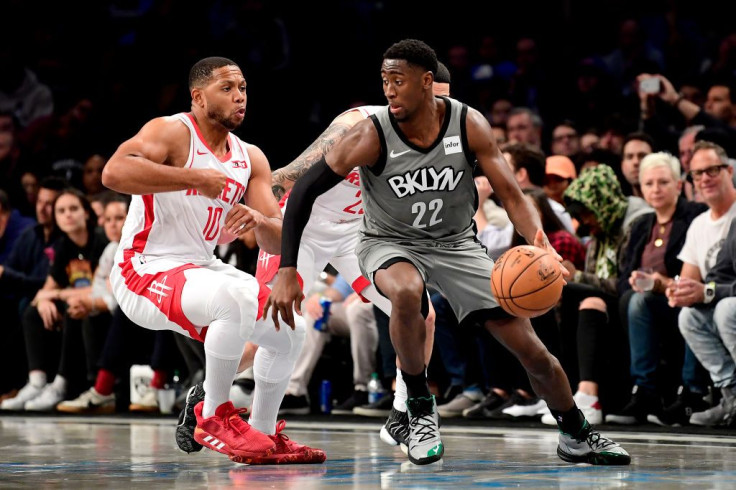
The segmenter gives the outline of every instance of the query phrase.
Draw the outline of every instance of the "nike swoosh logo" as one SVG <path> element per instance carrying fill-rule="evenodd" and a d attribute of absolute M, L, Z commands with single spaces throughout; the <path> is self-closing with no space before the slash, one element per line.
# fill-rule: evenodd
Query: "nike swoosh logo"
<path fill-rule="evenodd" d="M 390 153 L 390 157 L 393 158 L 395 158 L 407 153 L 411 151 L 412 150 L 407 150 L 400 152 L 396 153 L 393 149 Z"/>
<path fill-rule="evenodd" d="M 196 153 L 199 155 L 204 155 L 208 153 L 206 152 L 200 152 L 197 148 Z"/>

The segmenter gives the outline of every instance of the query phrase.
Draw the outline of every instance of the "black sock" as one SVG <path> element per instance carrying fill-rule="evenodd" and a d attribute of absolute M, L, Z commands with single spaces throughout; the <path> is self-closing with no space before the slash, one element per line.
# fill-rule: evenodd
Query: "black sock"
<path fill-rule="evenodd" d="M 600 333 L 606 328 L 608 321 L 608 317 L 606 313 L 595 309 L 584 309 L 579 312 L 578 319 L 577 346 L 580 380 L 586 380 L 591 381 L 598 380 L 600 376 L 599 370 L 600 358 Z"/>
<path fill-rule="evenodd" d="M 412 376 L 402 369 L 402 376 L 407 388 L 408 398 L 426 397 L 430 397 L 430 393 L 424 369 L 421 373 Z"/>
<path fill-rule="evenodd" d="M 575 403 L 570 410 L 564 412 L 551 409 L 549 410 L 557 422 L 560 431 L 573 436 L 578 435 L 585 425 L 585 417 Z"/>

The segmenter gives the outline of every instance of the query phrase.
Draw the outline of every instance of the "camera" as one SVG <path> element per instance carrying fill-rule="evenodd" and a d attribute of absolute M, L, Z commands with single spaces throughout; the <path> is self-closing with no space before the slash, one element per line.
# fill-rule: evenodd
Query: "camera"
<path fill-rule="evenodd" d="M 657 94 L 661 91 L 660 80 L 661 79 L 654 77 L 643 79 L 640 83 L 640 89 L 643 93 L 650 94 Z"/>

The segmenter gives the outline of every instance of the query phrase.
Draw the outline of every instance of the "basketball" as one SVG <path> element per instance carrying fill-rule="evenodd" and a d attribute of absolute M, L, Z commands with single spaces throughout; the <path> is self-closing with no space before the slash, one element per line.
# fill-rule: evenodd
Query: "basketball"
<path fill-rule="evenodd" d="M 494 265 L 491 276 L 491 290 L 498 303 L 505 311 L 514 316 L 525 318 L 533 318 L 544 314 L 557 304 L 560 299 L 564 282 L 559 261 L 548 251 L 534 246 L 526 245 L 521 245 L 508 250 L 497 259 Z"/>

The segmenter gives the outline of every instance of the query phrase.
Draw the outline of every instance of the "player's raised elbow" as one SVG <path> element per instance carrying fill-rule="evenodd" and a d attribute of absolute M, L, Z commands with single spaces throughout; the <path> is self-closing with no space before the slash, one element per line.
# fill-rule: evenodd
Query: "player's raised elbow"
<path fill-rule="evenodd" d="M 121 179 L 119 173 L 118 165 L 114 161 L 109 161 L 103 169 L 101 179 L 103 184 L 106 188 L 120 192 L 123 192 L 120 188 Z"/>

